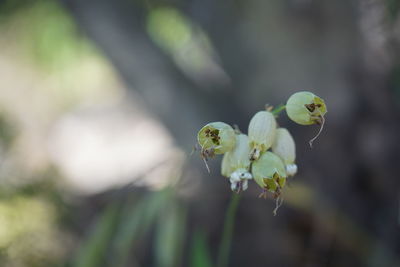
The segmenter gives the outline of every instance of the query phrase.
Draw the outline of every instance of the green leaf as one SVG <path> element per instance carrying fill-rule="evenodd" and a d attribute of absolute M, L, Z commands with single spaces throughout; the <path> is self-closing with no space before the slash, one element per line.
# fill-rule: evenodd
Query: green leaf
<path fill-rule="evenodd" d="M 167 190 L 156 193 L 150 194 L 140 199 L 136 205 L 129 200 L 123 209 L 123 215 L 116 234 L 112 244 L 112 251 L 113 259 L 112 266 L 125 266 L 127 261 L 135 247 L 149 230 L 156 220 L 158 215 L 164 206 L 170 196 L 170 195 Z"/>
<path fill-rule="evenodd" d="M 155 248 L 156 266 L 161 267 L 172 267 L 179 266 L 182 255 L 182 251 L 185 234 L 185 229 L 186 215 L 182 208 L 174 201 L 171 201 L 167 207 L 163 210 L 163 214 L 159 219 L 157 228 L 155 244 Z"/>
<path fill-rule="evenodd" d="M 190 266 L 193 267 L 213 267 L 212 262 L 204 233 L 201 231 L 196 231 L 194 234 L 192 243 L 191 247 L 191 251 Z"/>
<path fill-rule="evenodd" d="M 119 210 L 117 203 L 111 203 L 101 217 L 97 222 L 92 232 L 87 240 L 82 245 L 78 252 L 78 254 L 72 266 L 77 267 L 97 267 L 102 266 L 102 262 L 104 262 L 104 255 L 106 255 L 107 249 L 113 234 L 114 234 L 116 224 L 118 220 Z"/>

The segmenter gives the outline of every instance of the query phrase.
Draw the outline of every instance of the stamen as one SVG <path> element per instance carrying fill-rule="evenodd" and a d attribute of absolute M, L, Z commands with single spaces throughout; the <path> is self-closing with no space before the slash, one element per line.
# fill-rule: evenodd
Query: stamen
<path fill-rule="evenodd" d="M 283 197 L 279 196 L 280 197 L 276 198 L 276 205 L 274 210 L 273 211 L 273 215 L 275 216 L 277 215 L 277 211 L 281 206 L 283 203 Z"/>
<path fill-rule="evenodd" d="M 246 180 L 244 180 L 242 184 L 242 189 L 243 191 L 247 190 L 248 186 L 248 181 Z"/>
<path fill-rule="evenodd" d="M 319 118 L 321 118 L 321 124 L 320 124 L 321 126 L 316 136 L 312 138 L 309 142 L 310 148 L 312 148 L 312 145 L 313 143 L 318 137 L 321 133 L 323 129 L 325 122 L 325 121 L 324 117 L 320 115 Z"/>
<path fill-rule="evenodd" d="M 267 197 L 267 191 L 264 187 L 262 190 L 262 193 L 257 197 L 262 198 L 266 199 Z"/>
<path fill-rule="evenodd" d="M 238 194 L 242 191 L 243 191 L 242 185 L 243 187 L 243 181 L 239 181 L 241 182 L 238 182 L 236 193 Z"/>
<path fill-rule="evenodd" d="M 203 156 L 202 158 L 204 163 L 205 163 L 205 165 L 207 169 L 208 173 L 210 173 L 210 169 L 207 162 L 207 158 Z"/>
<path fill-rule="evenodd" d="M 192 148 L 191 153 L 190 151 L 189 157 L 191 157 L 194 153 L 195 151 L 199 150 L 199 148 L 198 144 L 195 144 Z"/>

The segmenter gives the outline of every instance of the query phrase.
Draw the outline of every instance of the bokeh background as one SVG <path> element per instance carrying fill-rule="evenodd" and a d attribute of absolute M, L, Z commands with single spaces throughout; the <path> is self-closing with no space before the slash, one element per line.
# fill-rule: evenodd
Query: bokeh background
<path fill-rule="evenodd" d="M 198 129 L 208 122 L 221 121 L 238 125 L 245 133 L 251 116 L 266 104 L 280 105 L 295 91 L 310 90 L 325 99 L 328 107 L 325 129 L 311 150 L 307 142 L 319 128 L 296 125 L 281 113 L 278 123 L 292 132 L 297 145 L 297 163 L 300 169 L 284 193 L 284 203 L 274 218 L 275 201 L 256 198 L 261 190 L 254 184 L 243 194 L 236 217 L 229 266 L 400 266 L 400 123 L 400 2 L 395 0 L 350 0 L 346 1 L 288 0 L 164 0 L 103 0 L 91 1 L 69 0 L 0 1 L 0 266 L 13 267 L 70 266 L 76 267 L 175 266 L 210 267 L 215 265 L 226 210 L 232 193 L 228 181 L 219 174 L 220 158 L 210 161 L 210 175 L 198 154 L 190 155 Z"/>

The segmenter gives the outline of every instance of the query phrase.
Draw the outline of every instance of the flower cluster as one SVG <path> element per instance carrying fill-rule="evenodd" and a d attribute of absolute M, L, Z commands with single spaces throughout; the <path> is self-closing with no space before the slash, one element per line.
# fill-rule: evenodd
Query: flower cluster
<path fill-rule="evenodd" d="M 221 169 L 221 174 L 229 179 L 232 191 L 239 192 L 248 188 L 248 181 L 253 179 L 263 190 L 261 196 L 266 196 L 267 192 L 271 192 L 275 198 L 279 197 L 282 191 L 285 186 L 287 177 L 294 176 L 297 172 L 297 165 L 295 164 L 296 152 L 294 140 L 288 130 L 277 126 L 276 117 L 278 109 L 273 110 L 267 108 L 267 110 L 257 112 L 250 121 L 248 129 L 248 135 L 244 134 L 225 123 L 221 122 L 213 122 L 206 125 L 198 132 L 198 142 L 201 147 L 201 155 L 205 161 L 214 156 L 219 154 L 223 154 Z M 296 123 L 303 125 L 317 124 L 323 126 L 324 122 L 324 116 L 327 111 L 324 101 L 319 97 L 310 92 L 299 92 L 292 95 L 287 102 L 285 108 L 289 118 Z M 310 142 L 311 146 L 316 136 Z"/>

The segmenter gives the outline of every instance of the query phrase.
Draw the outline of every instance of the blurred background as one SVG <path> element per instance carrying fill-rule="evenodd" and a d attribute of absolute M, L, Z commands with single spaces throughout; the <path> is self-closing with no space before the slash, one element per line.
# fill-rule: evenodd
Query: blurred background
<path fill-rule="evenodd" d="M 205 267 L 215 266 L 226 211 L 232 194 L 228 180 L 219 174 L 220 158 L 211 161 L 209 175 L 198 153 L 190 156 L 197 132 L 206 122 L 221 121 L 237 125 L 246 133 L 249 119 L 266 104 L 280 105 L 295 91 L 309 90 L 324 98 L 328 107 L 325 129 L 311 151 L 307 142 L 319 130 L 316 126 L 304 127 L 291 122 L 283 112 L 278 123 L 292 132 L 297 145 L 297 163 L 299 170 L 284 193 L 284 203 L 274 218 L 275 201 L 259 199 L 260 189 L 254 183 L 242 195 L 237 212 L 228 266 L 400 266 L 400 141 L 400 2 L 396 0 L 350 0 L 346 1 L 286 0 L 226 0 L 114 0 L 81 1 L 77 0 L 2 0 L 0 4 L 0 266 L 13 267 L 65 266 L 88 267 L 116 266 Z"/>

